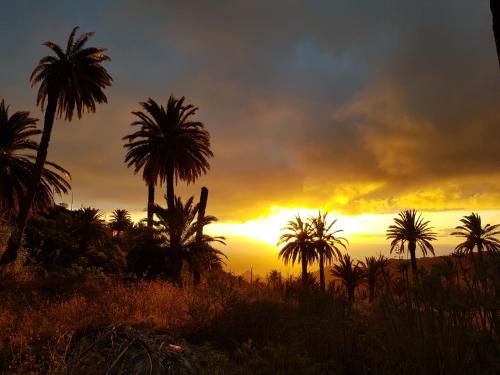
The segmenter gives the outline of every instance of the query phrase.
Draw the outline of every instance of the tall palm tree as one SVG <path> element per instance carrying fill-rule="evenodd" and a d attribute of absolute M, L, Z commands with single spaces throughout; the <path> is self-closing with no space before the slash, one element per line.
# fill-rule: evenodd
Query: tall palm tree
<path fill-rule="evenodd" d="M 479 214 L 475 213 L 471 213 L 470 215 L 465 216 L 461 219 L 462 225 L 456 227 L 456 231 L 450 234 L 466 239 L 462 243 L 458 244 L 455 248 L 457 252 L 468 253 L 472 253 L 475 247 L 477 248 L 478 254 L 481 258 L 484 249 L 489 252 L 496 252 L 500 251 L 500 240 L 496 236 L 500 235 L 499 225 L 492 225 L 488 224 L 482 226 L 481 218 Z"/>
<path fill-rule="evenodd" d="M 116 238 L 120 238 L 121 233 L 122 233 L 133 226 L 133 222 L 132 222 L 130 214 L 127 210 L 123 209 L 117 209 L 111 213 L 111 219 L 109 224 L 111 229 L 116 233 Z"/>
<path fill-rule="evenodd" d="M 365 275 L 368 283 L 369 293 L 369 302 L 372 302 L 374 300 L 375 292 L 375 288 L 377 277 L 382 270 L 388 265 L 388 259 L 381 254 L 377 257 L 373 256 L 365 257 L 365 261 L 363 263 L 365 270 Z"/>
<path fill-rule="evenodd" d="M 99 209 L 88 207 L 79 209 L 76 213 L 74 224 L 72 231 L 72 234 L 77 241 L 79 250 L 81 254 L 85 253 L 91 245 L 97 245 L 101 239 L 105 236 L 106 230 L 104 218 L 102 213 Z"/>
<path fill-rule="evenodd" d="M 331 272 L 334 277 L 340 278 L 342 282 L 346 288 L 348 297 L 351 302 L 354 302 L 355 289 L 361 282 L 365 276 L 362 266 L 359 261 L 355 261 L 350 258 L 349 254 L 345 254 L 340 257 L 338 264 L 334 264 L 332 268 Z"/>
<path fill-rule="evenodd" d="M 226 256 L 219 250 L 214 247 L 213 243 L 225 244 L 224 237 L 215 237 L 204 234 L 200 238 L 197 234 L 199 227 L 204 227 L 218 220 L 214 216 L 204 215 L 201 222 L 196 219 L 199 208 L 199 204 L 193 205 L 193 196 L 183 203 L 180 197 L 177 197 L 173 207 L 165 209 L 158 205 L 154 205 L 154 212 L 158 219 L 157 225 L 165 245 L 169 248 L 170 252 L 175 249 L 180 252 L 179 262 L 174 269 L 174 280 L 180 284 L 180 273 L 183 262 L 186 262 L 192 274 L 195 283 L 200 282 L 197 278 L 203 271 L 217 268 L 221 268 L 224 263 L 222 258 Z"/>
<path fill-rule="evenodd" d="M 210 148 L 210 137 L 203 124 L 192 119 L 198 108 L 192 105 L 184 105 L 185 98 L 176 99 L 174 96 L 170 96 L 166 107 L 159 105 L 151 98 L 146 102 L 140 103 L 143 110 L 132 112 L 138 119 L 130 125 L 140 127 L 140 129 L 123 138 L 129 142 L 123 146 L 128 149 L 125 160 L 129 167 L 134 165 L 136 173 L 143 168 L 143 177 L 148 185 L 155 184 L 158 179 L 166 182 L 167 205 L 170 209 L 175 204 L 174 181 L 180 180 L 185 181 L 189 184 L 193 182 L 210 168 L 208 160 L 213 154 Z"/>
<path fill-rule="evenodd" d="M 325 290 L 325 286 L 324 263 L 331 264 L 332 260 L 340 258 L 341 254 L 339 247 L 346 249 L 346 244 L 349 242 L 344 238 L 336 235 L 344 230 L 334 230 L 333 227 L 337 220 L 333 220 L 329 224 L 327 219 L 328 211 L 323 214 L 319 211 L 318 216 L 309 218 L 311 224 L 313 245 L 318 255 L 320 271 L 320 286 L 322 290 Z"/>
<path fill-rule="evenodd" d="M 45 42 L 44 45 L 52 50 L 55 55 L 51 55 L 43 57 L 33 71 L 30 78 L 32 85 L 40 84 L 37 97 L 37 104 L 45 111 L 43 132 L 30 185 L 18 216 L 18 222 L 10 238 L 5 252 L 0 260 L 0 264 L 15 261 L 31 207 L 40 184 L 47 155 L 54 120 L 56 116 L 71 121 L 75 112 L 78 118 L 81 118 L 84 112 L 95 112 L 97 104 L 104 103 L 108 101 L 103 91 L 106 87 L 111 85 L 112 79 L 101 63 L 110 59 L 105 53 L 105 48 L 83 47 L 93 33 L 85 33 L 75 40 L 78 27 L 74 27 L 70 35 L 65 50 L 53 42 Z"/>
<path fill-rule="evenodd" d="M 37 119 L 29 117 L 29 112 L 16 112 L 9 116 L 9 109 L 3 99 L 0 103 L 0 211 L 9 217 L 13 217 L 18 214 L 24 197 L 29 186 L 34 168 L 34 154 L 38 149 L 38 144 L 31 138 L 41 133 L 36 127 Z M 48 168 L 43 169 L 40 185 L 35 196 L 32 208 L 36 210 L 45 210 L 53 205 L 53 193 L 60 194 L 67 193 L 70 188 L 69 182 L 66 180 L 70 178 L 69 172 L 56 164 L 47 162 Z"/>
<path fill-rule="evenodd" d="M 289 221 L 283 229 L 288 232 L 282 234 L 278 242 L 278 246 L 284 244 L 283 248 L 280 251 L 278 257 L 283 259 L 286 264 L 291 263 L 293 265 L 296 261 L 301 263 L 302 267 L 302 281 L 304 285 L 306 285 L 308 276 L 307 268 L 308 264 L 313 263 L 319 255 L 316 253 L 312 237 L 312 230 L 310 222 L 304 222 L 298 214 L 294 220 Z"/>
<path fill-rule="evenodd" d="M 406 210 L 399 213 L 397 218 L 394 219 L 395 224 L 389 226 L 386 237 L 391 240 L 391 254 L 395 249 L 398 254 L 404 253 L 406 244 L 411 258 L 411 265 L 413 274 L 416 275 L 417 268 L 416 257 L 416 248 L 419 247 L 425 257 L 428 251 L 434 255 L 434 250 L 431 241 L 436 240 L 436 234 L 429 225 L 429 221 L 424 221 L 421 215 L 414 210 Z"/>

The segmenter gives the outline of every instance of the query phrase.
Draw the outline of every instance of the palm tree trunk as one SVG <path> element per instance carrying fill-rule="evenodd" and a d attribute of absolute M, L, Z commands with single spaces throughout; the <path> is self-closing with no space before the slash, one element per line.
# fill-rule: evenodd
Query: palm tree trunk
<path fill-rule="evenodd" d="M 324 265 L 324 256 L 323 252 L 320 252 L 319 257 L 319 263 L 320 281 L 320 286 L 321 290 L 325 291 L 325 284 Z"/>
<path fill-rule="evenodd" d="M 43 172 L 46 159 L 57 106 L 57 95 L 53 94 L 48 94 L 48 102 L 44 117 L 44 126 L 41 140 L 37 154 L 36 161 L 31 183 L 29 187 L 19 214 L 16 227 L 10 237 L 5 251 L 0 259 L 0 264 L 8 264 L 16 260 L 30 211 L 40 184 L 41 177 Z"/>
<path fill-rule="evenodd" d="M 208 190 L 206 187 L 202 187 L 201 189 L 197 220 L 198 223 L 196 235 L 196 240 L 197 244 L 201 244 L 203 236 L 203 222 L 205 214 L 207 204 L 208 196 Z M 199 285 L 201 280 L 200 270 L 194 269 L 193 272 L 193 280 L 195 286 Z"/>
<path fill-rule="evenodd" d="M 302 260 L 302 282 L 304 286 L 306 285 L 307 281 L 307 260 L 303 259 Z"/>
<path fill-rule="evenodd" d="M 148 186 L 148 202 L 147 221 L 147 225 L 150 230 L 153 226 L 153 210 L 155 198 L 155 187 L 153 183 L 149 183 Z"/>
<path fill-rule="evenodd" d="M 355 290 L 354 286 L 349 285 L 348 287 L 347 285 L 348 298 L 351 303 L 353 303 L 354 302 Z"/>
<path fill-rule="evenodd" d="M 499 64 L 500 66 L 500 0 L 490 0 L 490 7 L 492 15 L 492 25 L 494 36 Z"/>
<path fill-rule="evenodd" d="M 170 166 L 167 171 L 166 182 L 167 207 L 169 209 L 173 208 L 175 203 L 174 184 L 174 170 L 172 166 Z"/>
<path fill-rule="evenodd" d="M 408 244 L 408 249 L 410 253 L 411 263 L 412 272 L 414 277 L 416 277 L 417 268 L 416 255 L 416 243 L 412 241 L 411 240 Z"/>
<path fill-rule="evenodd" d="M 173 278 L 175 283 L 180 286 L 182 285 L 181 275 L 182 269 L 182 257 L 179 251 L 179 247 L 176 241 L 171 241 L 175 234 L 174 232 L 174 228 L 171 228 L 170 234 L 170 250 L 172 255 L 173 267 Z M 167 167 L 166 180 L 166 185 L 167 207 L 169 211 L 173 210 L 175 205 L 174 182 L 174 170 L 172 165 Z"/>
<path fill-rule="evenodd" d="M 375 290 L 375 280 L 371 279 L 369 281 L 369 301 L 370 303 L 373 302 L 374 298 Z"/>
<path fill-rule="evenodd" d="M 478 256 L 479 260 L 482 260 L 483 256 L 483 246 L 480 244 L 477 245 L 478 252 Z"/>
<path fill-rule="evenodd" d="M 196 236 L 196 240 L 199 244 L 202 240 L 203 232 L 203 224 L 202 222 L 204 219 L 207 204 L 208 196 L 208 190 L 205 186 L 201 188 L 200 199 L 198 209 L 198 214 L 197 219 L 198 223 Z"/>

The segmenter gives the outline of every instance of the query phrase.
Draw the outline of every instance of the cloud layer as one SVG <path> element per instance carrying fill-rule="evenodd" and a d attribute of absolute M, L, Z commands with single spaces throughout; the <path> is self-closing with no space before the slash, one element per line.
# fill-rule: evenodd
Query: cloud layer
<path fill-rule="evenodd" d="M 78 23 L 83 29 L 97 31 L 92 43 L 108 47 L 112 61 L 107 65 L 116 82 L 109 92 L 109 104 L 98 108 L 97 113 L 70 124 L 57 122 L 49 157 L 72 171 L 75 203 L 111 208 L 123 207 L 140 211 L 145 205 L 146 192 L 140 178 L 124 167 L 121 137 L 129 132 L 130 112 L 138 108 L 138 102 L 150 97 L 164 102 L 172 92 L 199 106 L 199 117 L 211 132 L 214 152 L 211 172 L 194 186 L 178 188 L 183 195 L 196 194 L 202 183 L 210 187 L 210 209 L 222 219 L 249 218 L 270 205 L 326 207 L 349 213 L 383 213 L 411 207 L 429 210 L 500 209 L 500 83 L 487 1 L 316 1 L 307 3 L 296 1 L 179 2 L 93 1 L 77 4 L 54 0 L 37 4 L 21 1 L 7 3 L 0 17 L 0 41 L 7 52 L 0 63 L 0 93 L 14 108 L 34 110 L 35 92 L 26 81 L 37 60 L 46 53 L 40 43 L 49 39 L 63 44 L 71 27 Z M 27 22 L 18 28 L 19 18 Z"/>

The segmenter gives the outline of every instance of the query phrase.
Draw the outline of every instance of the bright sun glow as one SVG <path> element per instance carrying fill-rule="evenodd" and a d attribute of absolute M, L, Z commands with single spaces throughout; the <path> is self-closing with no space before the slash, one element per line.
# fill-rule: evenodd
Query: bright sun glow
<path fill-rule="evenodd" d="M 207 227 L 207 234 L 226 236 L 228 245 L 232 244 L 234 239 L 238 242 L 249 243 L 260 242 L 267 249 L 278 250 L 277 243 L 288 221 L 299 215 L 304 219 L 319 212 L 320 208 L 310 208 L 273 206 L 263 211 L 266 213 L 245 221 L 223 221 L 212 224 Z M 330 220 L 337 219 L 334 229 L 342 229 L 339 235 L 348 239 L 350 245 L 358 244 L 374 244 L 387 245 L 385 234 L 388 226 L 393 224 L 393 220 L 397 213 L 377 214 L 343 215 L 331 210 L 328 216 Z M 464 211 L 446 211 L 444 212 L 423 212 L 424 217 L 429 220 L 438 233 L 438 238 L 441 244 L 453 244 L 457 241 L 449 235 L 462 217 L 470 212 Z M 491 223 L 500 222 L 500 211 L 493 210 L 491 211 L 482 211 L 481 214 L 485 221 Z M 130 212 L 135 222 L 145 218 L 145 212 Z"/>
<path fill-rule="evenodd" d="M 233 237 L 250 238 L 275 247 L 288 221 L 299 215 L 304 219 L 312 215 L 317 215 L 319 209 L 296 208 L 290 208 L 274 206 L 269 209 L 268 215 L 262 215 L 254 219 L 243 222 L 230 222 L 218 223 L 211 225 L 208 231 L 213 234 L 220 234 L 224 233 Z M 350 242 L 369 237 L 375 237 L 381 233 L 385 234 L 385 229 L 392 219 L 392 216 L 384 215 L 362 215 L 352 216 L 340 215 L 334 212 L 329 212 L 329 220 L 338 219 L 334 228 L 343 230 L 339 235 L 347 238 Z"/>
<path fill-rule="evenodd" d="M 304 217 L 317 213 L 316 210 L 297 208 L 292 209 L 279 207 L 271 207 L 268 215 L 262 215 L 255 219 L 242 222 L 234 222 L 218 223 L 211 225 L 210 232 L 217 233 L 226 233 L 236 237 L 250 238 L 272 246 L 276 246 L 283 229 L 287 222 L 292 219 L 298 214 Z"/>

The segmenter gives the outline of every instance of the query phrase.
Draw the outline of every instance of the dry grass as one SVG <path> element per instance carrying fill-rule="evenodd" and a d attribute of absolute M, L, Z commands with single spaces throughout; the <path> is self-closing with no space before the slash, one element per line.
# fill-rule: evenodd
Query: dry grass
<path fill-rule="evenodd" d="M 203 285 L 195 290 L 189 287 L 180 289 L 164 281 L 148 281 L 131 283 L 104 278 L 96 280 L 36 279 L 25 274 L 16 273 L 16 279 L 10 275 L 2 280 L 0 292 L 0 330 L 2 337 L 0 344 L 0 373 L 37 373 L 52 374 L 61 373 L 73 338 L 77 332 L 88 331 L 96 327 L 127 325 L 152 327 L 157 331 L 172 334 L 181 334 L 186 331 L 200 328 L 222 311 L 225 305 L 231 302 L 235 295 L 234 289 L 225 287 L 225 282 L 212 282 L 210 287 Z"/>
<path fill-rule="evenodd" d="M 70 279 L 46 275 L 24 268 L 4 274 L 0 281 L 0 374 L 66 374 L 95 365 L 101 369 L 109 366 L 125 374 L 128 364 L 142 358 L 142 368 L 160 368 L 166 357 L 155 349 L 167 342 L 187 342 L 205 374 L 267 374 L 272 373 L 313 374 L 342 373 L 378 373 L 401 374 L 441 373 L 445 374 L 496 373 L 500 371 L 498 333 L 491 324 L 482 326 L 473 324 L 478 311 L 496 317 L 498 296 L 489 283 L 477 283 L 474 293 L 446 273 L 434 275 L 434 271 L 422 275 L 419 284 L 402 290 L 396 274 L 383 278 L 387 285 L 379 289 L 374 304 L 369 304 L 359 296 L 354 307 L 343 298 L 343 290 L 332 289 L 326 294 L 313 287 L 303 290 L 299 281 L 278 289 L 260 283 L 251 286 L 226 274 L 211 278 L 196 289 L 188 285 L 181 289 L 163 281 L 141 281 L 129 282 L 110 279 Z M 97 352 L 86 354 L 88 346 L 99 347 Z"/>

